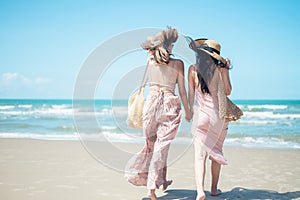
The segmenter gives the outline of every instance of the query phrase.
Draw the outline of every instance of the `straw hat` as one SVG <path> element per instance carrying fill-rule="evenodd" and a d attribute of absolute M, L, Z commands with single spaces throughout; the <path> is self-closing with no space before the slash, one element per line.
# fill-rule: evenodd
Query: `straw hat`
<path fill-rule="evenodd" d="M 194 51 L 195 47 L 197 50 L 201 50 L 205 52 L 210 55 L 216 59 L 220 61 L 224 64 L 226 64 L 226 60 L 221 56 L 220 57 L 221 45 L 219 43 L 214 40 L 204 39 L 198 39 L 194 40 L 194 44 L 193 45 L 191 41 L 190 48 L 192 48 Z"/>

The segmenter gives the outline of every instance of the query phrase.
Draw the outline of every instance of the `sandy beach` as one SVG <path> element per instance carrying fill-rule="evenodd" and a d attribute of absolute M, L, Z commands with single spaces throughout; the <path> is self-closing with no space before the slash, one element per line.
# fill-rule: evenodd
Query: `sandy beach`
<path fill-rule="evenodd" d="M 0 199 L 7 200 L 29 200 L 34 199 L 45 200 L 49 199 L 80 200 L 86 199 L 91 200 L 121 200 L 146 200 L 146 188 L 133 186 L 126 181 L 122 172 L 105 165 L 90 154 L 80 141 L 56 141 L 21 139 L 0 139 Z M 222 168 L 219 186 L 223 194 L 217 197 L 210 197 L 208 192 L 210 187 L 209 161 L 205 187 L 208 199 L 300 199 L 300 150 L 264 149 L 252 149 L 237 147 L 225 147 L 225 154 L 230 164 Z M 177 152 L 185 152 L 176 161 L 172 162 L 168 170 L 168 178 L 173 179 L 173 183 L 164 194 L 161 190 L 157 190 L 158 199 L 164 200 L 177 199 L 193 200 L 196 196 L 193 163 L 193 147 L 187 148 L 179 144 L 172 144 L 171 155 Z M 125 148 L 134 151 L 139 150 L 141 144 L 119 144 Z M 107 159 L 112 161 L 120 159 L 116 152 L 107 152 Z M 105 144 L 99 144 L 103 151 L 108 150 Z"/>

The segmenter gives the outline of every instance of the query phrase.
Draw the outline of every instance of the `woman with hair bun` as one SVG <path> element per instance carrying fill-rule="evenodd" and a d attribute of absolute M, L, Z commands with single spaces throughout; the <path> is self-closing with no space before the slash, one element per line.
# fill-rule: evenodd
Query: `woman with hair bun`
<path fill-rule="evenodd" d="M 179 97 L 175 95 L 175 86 L 178 85 L 179 95 L 181 99 L 185 113 L 185 117 L 187 121 L 191 121 L 192 115 L 188 107 L 187 95 L 185 87 L 184 68 L 183 60 L 171 58 L 173 44 L 178 40 L 178 31 L 174 28 L 168 28 L 149 38 L 142 44 L 142 48 L 149 51 L 150 56 L 147 61 L 148 69 L 148 82 L 150 86 L 150 91 L 144 106 L 143 115 L 143 131 L 146 138 L 146 143 L 142 150 L 129 160 L 126 167 L 125 175 L 130 183 L 139 186 L 147 186 L 148 192 L 148 197 L 152 200 L 157 200 L 155 190 L 161 186 L 164 191 L 173 182 L 166 179 L 167 167 L 167 160 L 169 149 L 171 142 L 176 136 L 181 119 L 181 105 Z"/>

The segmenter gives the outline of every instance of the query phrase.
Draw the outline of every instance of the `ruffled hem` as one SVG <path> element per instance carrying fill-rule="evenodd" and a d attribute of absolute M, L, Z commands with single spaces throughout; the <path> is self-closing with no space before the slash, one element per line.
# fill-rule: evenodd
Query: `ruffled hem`
<path fill-rule="evenodd" d="M 213 151 L 209 152 L 209 159 L 213 160 L 222 165 L 228 165 L 228 162 L 225 158 L 222 153 L 216 153 L 212 150 Z"/>

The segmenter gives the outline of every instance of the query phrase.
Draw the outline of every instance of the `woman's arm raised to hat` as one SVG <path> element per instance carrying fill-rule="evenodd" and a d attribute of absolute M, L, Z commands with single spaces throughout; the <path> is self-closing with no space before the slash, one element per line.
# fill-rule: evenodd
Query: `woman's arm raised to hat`
<path fill-rule="evenodd" d="M 230 80 L 229 71 L 228 69 L 230 66 L 230 60 L 228 59 L 226 59 L 226 64 L 228 68 L 220 68 L 218 69 L 220 70 L 223 82 L 225 91 L 225 93 L 227 96 L 231 94 L 232 88 Z"/>

